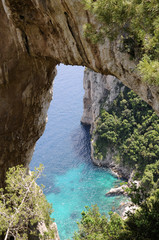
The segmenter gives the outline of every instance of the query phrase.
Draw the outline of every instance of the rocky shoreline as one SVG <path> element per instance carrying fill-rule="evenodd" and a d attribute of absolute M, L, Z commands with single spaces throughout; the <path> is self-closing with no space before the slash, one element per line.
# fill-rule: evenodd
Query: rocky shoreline
<path fill-rule="evenodd" d="M 125 190 L 130 184 L 132 180 L 133 174 L 133 170 L 131 169 L 126 168 L 126 167 L 115 163 L 115 162 L 113 159 L 113 153 L 111 156 L 110 152 L 105 159 L 101 161 L 95 159 L 93 155 L 94 151 L 93 145 L 91 142 L 91 158 L 93 163 L 98 166 L 102 166 L 110 169 L 113 175 L 114 175 L 118 178 L 123 179 L 128 183 L 121 186 L 112 188 L 104 195 L 109 196 L 120 196 L 118 195 L 128 196 L 126 191 Z M 133 204 L 132 203 L 128 197 L 128 199 L 128 201 L 124 202 L 121 203 L 118 209 L 120 215 L 124 220 L 127 216 L 126 212 L 132 212 L 136 210 L 136 206 Z"/>
<path fill-rule="evenodd" d="M 117 187 L 109 189 L 111 190 L 109 191 L 104 195 L 109 196 L 114 196 L 123 195 L 127 195 L 126 191 L 125 191 L 127 187 L 127 186 L 125 183 L 124 185 Z"/>
<path fill-rule="evenodd" d="M 115 155 L 118 153 L 114 150 L 110 149 L 108 149 L 106 157 L 102 160 L 96 159 L 94 156 L 94 145 L 93 147 L 94 140 L 92 140 L 91 143 L 91 158 L 93 163 L 98 166 L 102 166 L 110 169 L 114 175 L 115 174 L 118 178 L 122 178 L 129 182 L 132 178 L 133 169 L 131 168 L 129 168 L 121 164 L 117 164 L 114 159 Z"/>
<path fill-rule="evenodd" d="M 127 217 L 127 212 L 134 212 L 137 208 L 131 201 L 126 191 L 127 186 L 128 188 L 132 180 L 133 175 L 133 171 L 117 164 L 115 164 L 113 160 L 109 162 L 105 162 L 101 163 L 101 160 L 99 165 L 99 161 L 95 160 L 96 159 L 92 157 L 92 161 L 95 165 L 100 166 L 102 166 L 110 169 L 113 175 L 114 175 L 118 178 L 123 179 L 128 183 L 121 186 L 112 188 L 107 192 L 106 192 L 105 196 L 110 196 L 110 197 L 114 196 L 118 196 L 122 195 L 126 197 L 127 195 L 127 201 L 122 202 L 117 210 L 118 211 L 120 216 L 124 219 Z"/>

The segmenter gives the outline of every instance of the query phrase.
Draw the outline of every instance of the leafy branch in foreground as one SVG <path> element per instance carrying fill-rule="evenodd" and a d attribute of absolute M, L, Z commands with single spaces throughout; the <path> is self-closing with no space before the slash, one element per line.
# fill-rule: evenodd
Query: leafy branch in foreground
<path fill-rule="evenodd" d="M 11 236 L 18 240 L 23 240 L 28 239 L 28 236 L 40 235 L 38 229 L 37 231 L 38 223 L 43 222 L 48 229 L 48 234 L 54 235 L 51 229 L 49 231 L 49 227 L 53 220 L 49 217 L 52 212 L 52 207 L 47 201 L 44 195 L 42 190 L 36 183 L 37 178 L 41 175 L 43 168 L 40 164 L 39 168 L 35 168 L 35 171 L 28 174 L 27 169 L 22 166 L 18 166 L 10 168 L 7 173 L 5 182 L 6 186 L 4 189 L 0 189 L 0 235 L 4 236 L 4 240 L 6 240 Z"/>

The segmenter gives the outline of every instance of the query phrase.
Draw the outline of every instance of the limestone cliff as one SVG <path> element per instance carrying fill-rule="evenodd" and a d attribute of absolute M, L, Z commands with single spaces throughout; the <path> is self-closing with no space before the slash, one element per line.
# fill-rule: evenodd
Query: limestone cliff
<path fill-rule="evenodd" d="M 84 125 L 85 124 L 91 125 L 93 131 L 95 121 L 99 115 L 101 104 L 104 104 L 104 107 L 107 111 L 111 105 L 120 92 L 124 89 L 124 85 L 115 77 L 110 75 L 105 76 L 101 74 L 95 72 L 87 68 L 84 73 L 83 85 L 85 92 L 83 100 L 83 105 L 84 109 L 83 114 L 81 121 Z"/>
<path fill-rule="evenodd" d="M 103 43 L 93 44 L 83 36 L 83 25 L 86 23 L 91 23 L 98 29 L 99 24 L 94 17 L 89 12 L 85 10 L 81 0 L 9 0 L 1 0 L 0 3 L 0 97 L 1 104 L 0 109 L 0 154 L 1 152 L 0 165 L 1 169 L 0 176 L 3 182 L 5 172 L 8 167 L 13 165 L 20 164 L 28 165 L 31 159 L 34 147 L 37 140 L 43 133 L 46 121 L 47 109 L 51 100 L 51 88 L 53 79 L 55 75 L 55 68 L 56 64 L 60 63 L 75 65 L 84 65 L 96 71 L 106 75 L 110 74 L 115 76 L 141 96 L 146 101 L 151 104 L 157 113 L 159 113 L 159 88 L 153 86 L 149 86 L 141 81 L 139 74 L 135 69 L 137 63 L 135 60 L 131 60 L 129 54 L 120 50 L 122 46 L 120 40 L 111 41 L 106 37 Z"/>
<path fill-rule="evenodd" d="M 103 166 L 111 168 L 113 171 L 117 173 L 117 175 L 129 179 L 132 171 L 132 169 L 129 169 L 121 164 L 119 165 L 115 163 L 114 156 L 117 154 L 116 149 L 112 148 L 107 150 L 107 152 L 106 157 L 102 160 L 97 159 L 94 154 L 94 143 L 96 140 L 97 136 L 93 134 L 93 133 L 96 128 L 96 123 L 98 119 L 100 112 L 100 108 L 102 107 L 107 110 L 110 108 L 114 101 L 123 90 L 124 92 L 125 86 L 115 77 L 110 75 L 106 76 L 103 75 L 95 72 L 89 69 L 86 69 L 84 73 L 83 85 L 84 87 L 85 92 L 83 100 L 84 109 L 83 111 L 83 115 L 81 121 L 83 124 L 87 124 L 91 125 L 91 132 L 93 136 L 91 143 L 91 156 L 93 163 L 99 166 Z"/>

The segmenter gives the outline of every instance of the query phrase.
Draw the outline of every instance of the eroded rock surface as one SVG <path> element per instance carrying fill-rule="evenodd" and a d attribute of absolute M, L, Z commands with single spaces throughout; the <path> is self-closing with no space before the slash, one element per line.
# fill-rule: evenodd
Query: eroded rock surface
<path fill-rule="evenodd" d="M 84 65 L 95 71 L 106 75 L 111 74 L 118 78 L 126 85 L 131 88 L 153 107 L 156 112 L 159 113 L 159 101 L 158 88 L 153 86 L 149 86 L 142 82 L 139 75 L 135 69 L 137 62 L 131 60 L 129 54 L 125 52 L 121 52 L 121 43 L 117 40 L 112 42 L 107 38 L 101 43 L 93 44 L 83 36 L 83 25 L 86 23 L 92 23 L 98 28 L 99 25 L 93 16 L 85 10 L 80 0 L 6 0 L 0 0 L 0 100 L 1 103 L 0 108 L 0 151 L 1 155 L 0 162 L 2 181 L 6 169 L 10 166 L 17 164 L 28 164 L 32 155 L 35 143 L 44 131 L 47 110 L 51 97 L 51 88 L 53 79 L 55 75 L 55 68 L 56 64 L 61 63 L 75 65 Z"/>

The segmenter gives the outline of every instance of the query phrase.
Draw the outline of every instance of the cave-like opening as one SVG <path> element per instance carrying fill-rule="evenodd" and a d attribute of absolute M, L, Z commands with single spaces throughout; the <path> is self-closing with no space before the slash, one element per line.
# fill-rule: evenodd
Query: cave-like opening
<path fill-rule="evenodd" d="M 116 178 L 106 169 L 97 167 L 92 163 L 90 153 L 90 141 L 89 126 L 83 126 L 80 122 L 83 111 L 83 97 L 84 93 L 83 86 L 83 76 L 84 68 L 82 67 L 61 65 L 57 67 L 57 75 L 54 81 L 53 90 L 53 98 L 48 113 L 48 122 L 44 133 L 37 143 L 35 152 L 32 161 L 30 165 L 32 169 L 40 163 L 43 163 L 45 168 L 44 172 L 45 176 L 38 181 L 46 186 L 44 192 L 45 193 L 49 202 L 53 203 L 54 212 L 53 215 L 57 224 L 61 240 L 72 237 L 73 233 L 77 228 L 76 222 L 80 219 L 81 213 L 86 205 L 98 204 L 101 211 L 107 213 L 112 210 L 113 206 L 118 207 L 122 197 L 118 198 L 113 197 L 106 198 L 105 194 L 112 187 L 119 184 L 121 181 Z"/>

